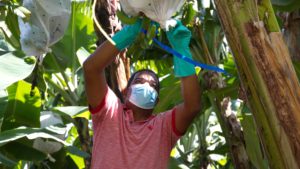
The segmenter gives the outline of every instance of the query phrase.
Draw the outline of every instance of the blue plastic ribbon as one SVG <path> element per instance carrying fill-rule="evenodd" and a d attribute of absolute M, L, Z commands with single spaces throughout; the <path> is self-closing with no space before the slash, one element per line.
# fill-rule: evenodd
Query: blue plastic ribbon
<path fill-rule="evenodd" d="M 153 41 L 163 49 L 169 53 L 170 53 L 175 56 L 189 63 L 199 67 L 203 69 L 211 70 L 214 71 L 226 74 L 227 76 L 228 74 L 225 70 L 218 67 L 201 63 L 197 62 L 192 59 L 185 56 L 176 51 L 170 47 L 164 44 L 155 38 L 153 38 Z M 147 32 L 146 30 L 142 29 L 141 31 L 146 34 Z"/>

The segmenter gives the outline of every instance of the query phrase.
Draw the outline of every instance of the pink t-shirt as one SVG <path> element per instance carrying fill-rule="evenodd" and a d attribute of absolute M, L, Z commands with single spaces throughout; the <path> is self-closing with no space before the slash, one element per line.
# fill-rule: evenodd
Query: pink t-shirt
<path fill-rule="evenodd" d="M 181 135 L 175 128 L 175 109 L 170 110 L 151 117 L 144 121 L 134 122 L 132 111 L 124 107 L 124 106 L 116 96 L 112 90 L 108 88 L 106 95 L 102 102 L 95 108 L 91 110 L 92 116 L 94 134 L 93 141 L 92 164 L 92 169 L 166 169 L 168 164 L 170 153 L 174 145 Z"/>

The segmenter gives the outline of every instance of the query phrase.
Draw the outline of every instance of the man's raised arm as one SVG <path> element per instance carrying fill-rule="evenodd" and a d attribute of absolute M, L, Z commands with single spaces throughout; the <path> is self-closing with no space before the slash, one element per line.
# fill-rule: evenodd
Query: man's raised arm
<path fill-rule="evenodd" d="M 192 122 L 194 118 L 200 110 L 200 89 L 194 67 L 193 65 L 182 60 L 174 56 L 173 60 L 174 66 L 174 70 L 175 76 L 180 78 L 181 82 L 181 90 L 183 98 L 183 103 L 177 106 L 176 105 L 175 120 L 175 124 L 176 128 L 180 133 L 184 133 Z M 178 52 L 186 57 L 192 58 L 192 56 L 190 52 L 189 45 L 191 37 L 191 34 L 189 30 L 179 22 L 174 28 L 167 32 L 167 36 L 169 41 L 174 49 Z"/>
<path fill-rule="evenodd" d="M 84 69 L 85 87 L 87 98 L 89 105 L 93 108 L 97 106 L 100 103 L 104 96 L 106 92 L 106 81 L 104 71 L 105 67 L 111 63 L 114 58 L 118 55 L 119 51 L 113 44 L 108 41 L 105 41 L 102 45 L 97 48 L 95 52 L 91 55 L 89 57 L 84 63 L 83 67 Z"/>
<path fill-rule="evenodd" d="M 97 106 L 102 100 L 106 92 L 106 83 L 104 71 L 105 67 L 108 66 L 119 53 L 121 51 L 131 44 L 132 44 L 136 37 L 140 31 L 141 27 L 141 20 L 138 20 L 134 25 L 126 26 L 120 31 L 113 36 L 112 39 L 115 44 L 108 41 L 106 41 L 98 47 L 94 53 L 90 55 L 88 59 L 84 63 L 83 68 L 84 70 L 85 86 L 87 98 L 89 105 L 93 108 Z"/>

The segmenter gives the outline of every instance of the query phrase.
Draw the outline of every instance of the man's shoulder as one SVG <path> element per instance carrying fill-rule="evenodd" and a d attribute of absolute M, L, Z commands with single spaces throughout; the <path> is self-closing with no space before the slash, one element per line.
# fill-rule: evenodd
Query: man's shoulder
<path fill-rule="evenodd" d="M 161 113 L 156 113 L 155 116 L 156 119 L 161 119 L 172 118 L 173 111 L 174 112 L 175 112 L 175 108 L 170 109 L 165 111 L 159 112 Z"/>

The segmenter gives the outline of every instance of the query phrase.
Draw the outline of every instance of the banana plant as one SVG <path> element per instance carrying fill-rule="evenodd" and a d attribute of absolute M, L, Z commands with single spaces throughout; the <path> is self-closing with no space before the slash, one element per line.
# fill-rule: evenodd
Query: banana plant
<path fill-rule="evenodd" d="M 0 147 L 0 168 L 20 167 L 55 168 L 82 168 L 88 166 L 88 162 L 90 157 L 90 131 L 91 127 L 87 121 L 91 118 L 86 115 L 75 116 L 83 111 L 87 114 L 83 82 L 83 74 L 81 68 L 81 64 L 90 53 L 94 46 L 95 37 L 93 34 L 91 14 L 87 16 L 85 12 L 89 12 L 86 2 L 73 2 L 72 6 L 73 12 L 72 22 L 71 23 L 65 37 L 57 44 L 52 47 L 52 52 L 47 54 L 43 62 L 36 64 L 36 60 L 32 61 L 30 57 L 24 55 L 21 51 L 19 43 L 19 31 L 18 24 L 12 24 L 12 22 L 17 23 L 17 15 L 21 15 L 19 8 L 27 12 L 26 8 L 22 7 L 18 1 L 1 1 L 1 10 L 6 16 L 1 27 L 1 56 L 0 60 L 1 68 L 1 75 L 4 81 L 1 81 L 1 108 L 0 119 L 1 131 L 0 135 L 2 143 Z M 57 116 L 64 121 L 57 124 L 60 128 L 56 128 L 59 133 L 43 128 L 45 120 L 41 121 L 48 116 L 42 113 L 46 111 L 52 111 L 51 117 Z M 57 152 L 49 152 L 43 149 L 39 149 L 35 146 L 36 142 L 47 143 L 46 145 L 53 143 L 63 145 Z M 61 131 L 67 131 L 65 138 L 63 133 L 63 139 L 57 138 L 56 134 L 61 134 Z M 27 148 L 24 153 L 17 152 L 18 148 Z M 80 22 L 84 18 L 88 22 Z M 47 137 L 42 131 L 48 132 Z M 71 105 L 79 106 L 84 105 L 83 107 L 75 107 Z M 23 137 L 18 137 L 23 133 Z M 25 153 L 30 153 L 26 157 Z M 64 108 L 60 106 L 69 106 Z"/>
<path fill-rule="evenodd" d="M 249 1 L 238 2 L 214 0 L 219 14 L 220 20 L 225 30 L 227 38 L 234 55 L 239 71 L 240 78 L 246 92 L 247 100 L 255 118 L 259 134 L 261 138 L 271 168 L 299 168 L 299 157 L 296 152 L 298 152 L 298 142 L 297 140 L 299 133 L 289 131 L 297 131 L 299 118 L 298 117 L 298 109 L 300 102 L 298 95 L 300 91 L 299 84 L 295 71 L 291 62 L 287 47 L 283 41 L 279 26 L 277 21 L 270 1 L 266 0 L 257 2 Z M 248 11 L 256 11 L 254 13 Z"/>

